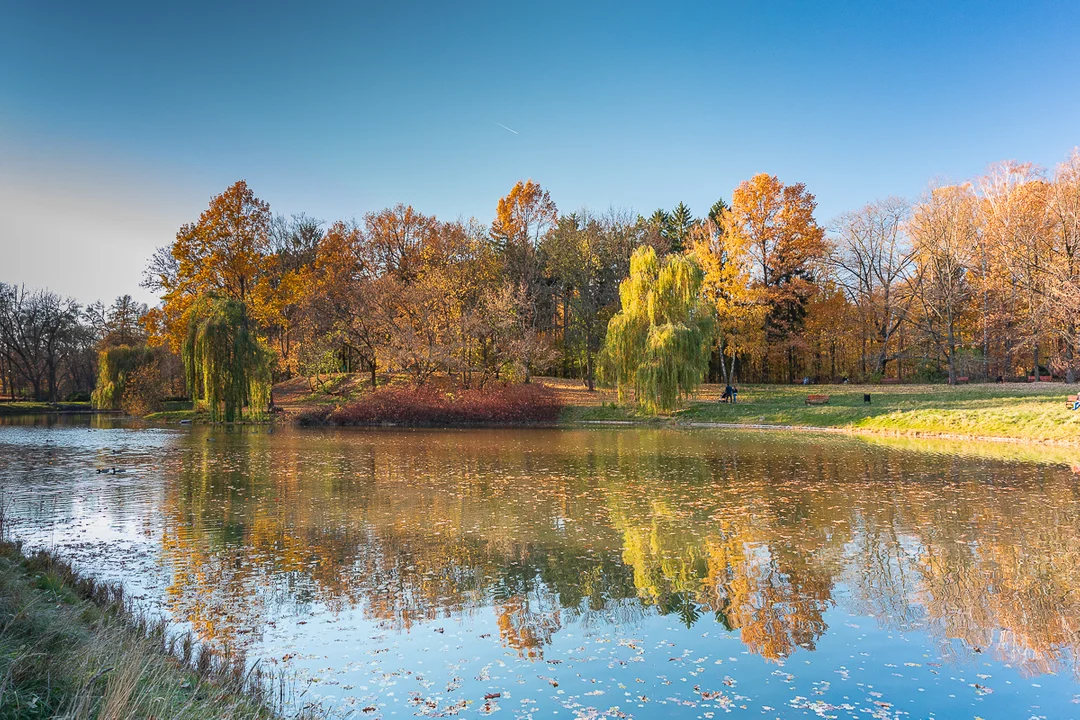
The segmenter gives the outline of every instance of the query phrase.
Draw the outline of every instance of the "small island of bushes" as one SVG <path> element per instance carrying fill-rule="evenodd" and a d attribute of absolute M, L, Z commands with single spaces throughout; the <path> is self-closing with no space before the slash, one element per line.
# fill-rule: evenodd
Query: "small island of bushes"
<path fill-rule="evenodd" d="M 300 425 L 334 425 L 343 426 L 388 425 L 423 427 L 450 426 L 520 425 L 555 424 L 559 419 L 563 405 L 553 388 L 538 384 L 506 384 L 501 383 L 480 388 L 448 390 L 432 386 L 387 386 L 364 394 L 357 400 L 340 405 L 311 408 L 296 415 Z"/>

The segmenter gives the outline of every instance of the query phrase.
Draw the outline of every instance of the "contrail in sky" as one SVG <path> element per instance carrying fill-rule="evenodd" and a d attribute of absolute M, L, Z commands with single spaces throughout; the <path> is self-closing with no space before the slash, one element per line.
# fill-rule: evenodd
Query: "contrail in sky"
<path fill-rule="evenodd" d="M 495 124 L 516 135 L 520 134 L 516 131 L 496 121 L 493 121 Z"/>

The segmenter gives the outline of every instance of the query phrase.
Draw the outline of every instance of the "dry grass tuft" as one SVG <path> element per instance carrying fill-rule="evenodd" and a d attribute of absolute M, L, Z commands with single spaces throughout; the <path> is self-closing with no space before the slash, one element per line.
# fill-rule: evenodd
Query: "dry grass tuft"
<path fill-rule="evenodd" d="M 282 718 L 296 696 L 288 678 L 264 675 L 240 652 L 217 652 L 173 631 L 164 620 L 139 613 L 126 601 L 122 588 L 80 576 L 69 564 L 46 552 L 24 556 L 21 545 L 8 539 L 4 504 L 0 497 L 0 720 L 35 720 L 39 718 L 64 718 L 70 720 L 125 720 L 139 718 L 174 718 L 178 720 L 208 720 L 212 718 L 235 718 L 239 720 Z M 300 719 L 326 715 L 319 709 L 307 708 L 292 715 Z"/>

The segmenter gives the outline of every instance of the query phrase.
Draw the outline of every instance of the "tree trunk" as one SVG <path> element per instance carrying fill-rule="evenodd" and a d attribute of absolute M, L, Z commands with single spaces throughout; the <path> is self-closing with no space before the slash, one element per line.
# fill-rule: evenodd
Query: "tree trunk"
<path fill-rule="evenodd" d="M 948 379 L 948 385 L 956 385 L 955 354 L 955 341 L 954 328 L 950 320 L 947 335 L 947 342 L 948 352 L 947 357 Z"/>
<path fill-rule="evenodd" d="M 988 294 L 985 290 L 983 293 L 983 316 L 982 320 L 983 340 L 983 358 L 982 362 L 983 368 L 983 380 L 988 380 L 990 375 L 989 368 L 990 355 L 989 346 L 989 332 L 988 321 L 989 313 L 988 306 L 989 302 L 988 298 Z M 984 265 L 984 275 L 986 273 Z"/>
<path fill-rule="evenodd" d="M 1068 338 L 1066 345 L 1065 351 L 1067 367 L 1066 374 L 1066 382 L 1071 384 L 1076 382 L 1076 374 L 1074 362 L 1075 358 L 1074 346 L 1076 335 L 1076 329 L 1074 325 L 1069 328 Z"/>

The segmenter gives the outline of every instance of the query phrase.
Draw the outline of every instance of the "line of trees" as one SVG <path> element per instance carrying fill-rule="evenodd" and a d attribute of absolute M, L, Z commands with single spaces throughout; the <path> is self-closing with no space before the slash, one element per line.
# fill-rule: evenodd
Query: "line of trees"
<path fill-rule="evenodd" d="M 33 289 L 0 283 L 0 395 L 10 399 L 25 398 L 41 401 L 87 400 L 95 385 L 98 352 L 104 348 L 145 342 L 145 332 L 141 323 L 146 307 L 137 303 L 128 295 L 118 297 L 109 308 L 98 302 L 85 306 L 45 289 Z"/>
<path fill-rule="evenodd" d="M 965 184 L 932 186 L 912 207 L 897 198 L 875 203 L 837 219 L 830 258 L 836 285 L 842 292 L 847 326 L 856 326 L 858 344 L 858 375 L 904 372 L 926 376 L 944 375 L 953 383 L 959 375 L 982 379 L 1040 379 L 1053 373 L 1075 383 L 1080 348 L 1077 321 L 1080 316 L 1080 151 L 1076 151 L 1050 175 L 1029 164 L 1009 162 L 994 166 L 983 176 Z"/>
<path fill-rule="evenodd" d="M 277 377 L 312 376 L 339 371 L 367 373 L 375 385 L 380 372 L 403 372 L 420 386 L 436 374 L 448 374 L 467 386 L 481 386 L 493 377 L 528 381 L 534 371 L 582 377 L 591 388 L 595 384 L 596 362 L 634 248 L 650 244 L 664 254 L 670 242 L 645 220 L 615 211 L 600 215 L 586 211 L 560 216 L 547 191 L 532 181 L 519 182 L 498 204 L 495 219 L 488 227 L 474 220 L 444 222 L 404 204 L 369 214 L 359 221 L 338 221 L 325 226 L 304 215 L 276 218 L 242 180 L 214 198 L 198 222 L 183 226 L 174 243 L 155 254 L 145 280 L 147 287 L 162 293 L 163 303 L 144 318 L 152 341 L 180 352 L 196 300 L 209 295 L 244 303 L 260 337 L 275 354 Z"/>
<path fill-rule="evenodd" d="M 720 377 L 730 381 L 738 364 L 741 379 L 792 381 L 798 377 L 872 379 L 890 376 L 923 379 L 1040 379 L 1053 373 L 1075 383 L 1080 350 L 1077 321 L 1080 312 L 1080 152 L 1076 151 L 1050 175 L 1029 164 L 1003 163 L 992 167 L 985 176 L 963 184 L 933 186 L 913 204 L 898 198 L 882 199 L 834 219 L 827 233 L 815 223 L 813 198 L 802 185 L 786 186 L 762 174 L 736 188 L 731 205 L 717 217 L 697 224 L 688 247 L 706 271 L 706 291 L 716 304 L 720 326 L 716 355 Z"/>
<path fill-rule="evenodd" d="M 192 326 L 194 310 L 205 297 L 242 304 L 243 329 L 262 344 L 273 378 L 362 371 L 376 385 L 382 372 L 407 373 L 416 385 L 447 374 L 465 386 L 478 387 L 496 377 L 528 381 L 535 372 L 577 378 L 593 389 L 600 357 L 635 250 L 649 246 L 663 265 L 667 255 L 683 256 L 702 272 L 698 294 L 714 312 L 708 379 L 732 382 L 900 378 L 930 380 L 1040 378 L 1053 374 L 1075 382 L 1080 351 L 1080 150 L 1076 150 L 1051 173 L 1022 163 L 1001 163 L 971 182 L 933 186 L 914 202 L 888 197 L 842 215 L 825 226 L 816 219 L 816 198 L 802 185 L 764 174 L 752 177 L 697 218 L 685 204 L 644 216 L 619 211 L 561 213 L 547 191 L 531 180 L 519 182 L 496 204 L 494 221 L 443 221 L 403 204 L 368 214 L 359 220 L 324 223 L 304 215 L 278 216 L 241 180 L 213 199 L 197 221 L 182 226 L 173 243 L 154 254 L 143 283 L 163 296 L 161 305 L 145 311 L 122 297 L 108 311 L 98 303 L 85 308 L 53 293 L 0 284 L 0 386 L 6 394 L 56 400 L 92 386 L 99 351 L 109 346 L 150 344 L 178 357 Z"/>

